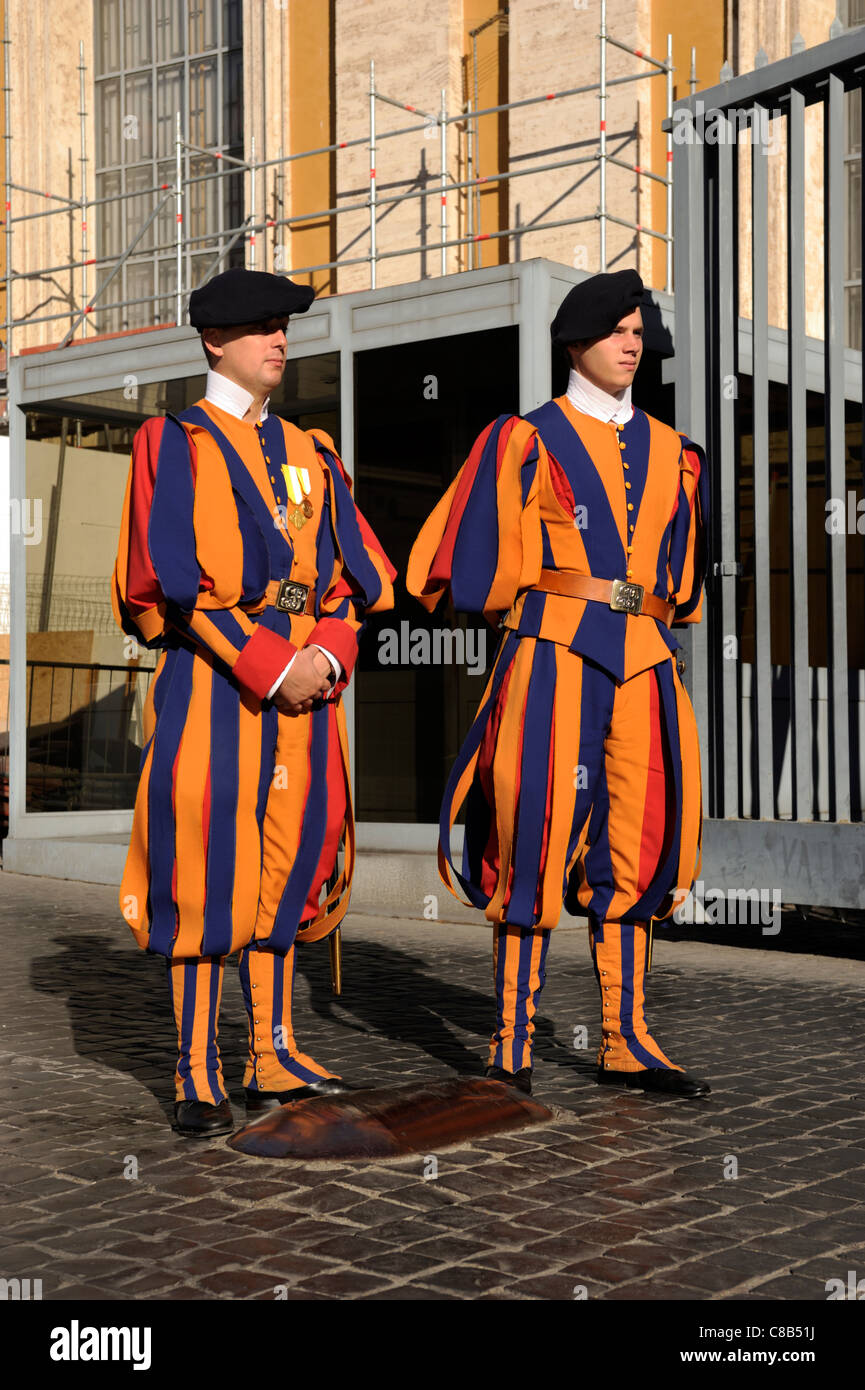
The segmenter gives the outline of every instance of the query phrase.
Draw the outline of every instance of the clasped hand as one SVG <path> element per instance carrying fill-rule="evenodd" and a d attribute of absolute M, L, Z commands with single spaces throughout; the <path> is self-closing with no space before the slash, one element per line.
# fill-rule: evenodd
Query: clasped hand
<path fill-rule="evenodd" d="M 300 650 L 294 660 L 289 671 L 273 696 L 273 700 L 280 713 L 295 716 L 312 710 L 314 700 L 322 697 L 330 691 L 333 672 L 330 663 L 318 648 L 308 647 Z"/>

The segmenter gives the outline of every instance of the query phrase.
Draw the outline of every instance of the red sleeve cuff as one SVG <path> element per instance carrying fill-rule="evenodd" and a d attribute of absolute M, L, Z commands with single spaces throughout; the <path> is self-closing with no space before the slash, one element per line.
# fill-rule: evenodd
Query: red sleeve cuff
<path fill-rule="evenodd" d="M 298 650 L 291 642 L 259 623 L 255 632 L 245 644 L 240 656 L 233 666 L 233 673 L 237 680 L 261 700 L 265 699 L 275 680 Z"/>
<path fill-rule="evenodd" d="M 332 618 L 322 618 L 316 624 L 306 641 L 305 645 L 318 644 L 328 649 L 338 658 L 343 668 L 342 678 L 335 689 L 342 690 L 350 679 L 357 656 L 357 639 L 355 631 L 351 626 L 340 619 Z"/>

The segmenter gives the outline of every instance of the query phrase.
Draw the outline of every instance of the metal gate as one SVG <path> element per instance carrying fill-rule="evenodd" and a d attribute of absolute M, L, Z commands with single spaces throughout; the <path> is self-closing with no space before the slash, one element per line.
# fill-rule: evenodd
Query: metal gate
<path fill-rule="evenodd" d="M 725 888 L 776 888 L 782 901 L 865 908 L 865 670 L 863 624 L 862 310 L 861 89 L 865 67 L 865 29 L 860 28 L 675 103 L 673 114 L 677 425 L 708 450 L 712 505 L 710 558 L 703 623 L 688 632 L 690 689 L 701 733 L 705 790 L 704 879 Z"/>

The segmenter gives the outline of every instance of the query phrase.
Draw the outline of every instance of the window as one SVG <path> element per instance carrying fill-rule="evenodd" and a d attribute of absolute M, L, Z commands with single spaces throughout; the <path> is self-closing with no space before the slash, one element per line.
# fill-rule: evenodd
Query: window
<path fill-rule="evenodd" d="M 95 332 L 111 332 L 175 321 L 177 277 L 176 216 L 174 203 L 176 115 L 180 111 L 182 138 L 198 148 L 242 157 L 242 91 L 241 0 L 95 0 L 94 13 L 96 148 L 96 199 L 108 199 L 95 207 L 96 256 L 118 258 L 160 210 L 98 302 L 91 321 Z M 183 154 L 184 214 L 183 290 L 186 295 L 207 275 L 243 261 L 243 244 L 227 249 L 242 206 L 242 174 L 223 175 L 221 163 L 186 149 Z M 97 285 L 103 285 L 117 265 L 115 260 L 97 267 Z"/>

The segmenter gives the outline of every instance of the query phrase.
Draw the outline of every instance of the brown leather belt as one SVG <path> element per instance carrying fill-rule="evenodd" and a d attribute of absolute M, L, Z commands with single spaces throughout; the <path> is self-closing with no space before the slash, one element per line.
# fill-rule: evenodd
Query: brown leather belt
<path fill-rule="evenodd" d="M 270 581 L 262 597 L 252 607 L 257 610 L 260 605 L 271 605 L 282 611 L 297 615 L 315 616 L 315 592 L 312 586 L 285 579 Z"/>
<path fill-rule="evenodd" d="M 643 614 L 657 618 L 669 627 L 676 608 L 659 597 L 645 591 L 644 586 L 625 580 L 606 580 L 569 572 L 542 569 L 539 582 L 535 587 L 540 591 L 578 598 L 604 602 L 613 610 L 636 615 Z"/>

